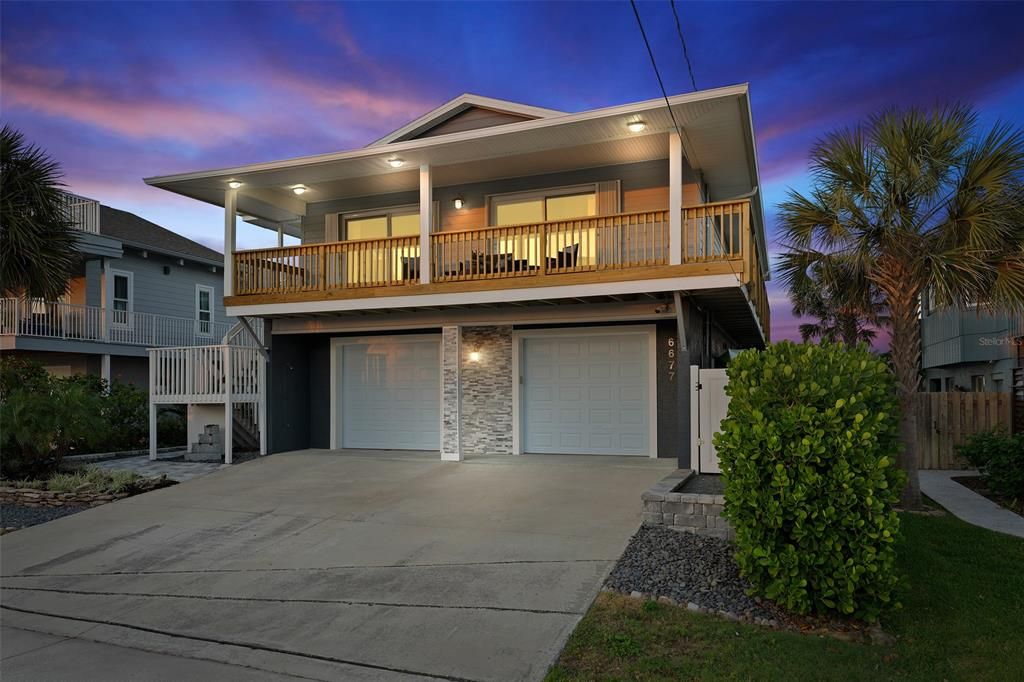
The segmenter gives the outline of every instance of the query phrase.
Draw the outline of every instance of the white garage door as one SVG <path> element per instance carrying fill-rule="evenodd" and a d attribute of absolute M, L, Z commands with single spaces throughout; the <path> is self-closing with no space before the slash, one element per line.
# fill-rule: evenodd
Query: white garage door
<path fill-rule="evenodd" d="M 527 337 L 523 342 L 523 451 L 527 453 L 648 455 L 651 453 L 649 335 L 633 333 Z"/>
<path fill-rule="evenodd" d="M 344 344 L 339 346 L 340 360 L 340 404 L 341 446 L 346 448 L 440 450 L 440 346 L 438 341 L 430 340 L 409 341 L 389 339 L 378 342 Z"/>

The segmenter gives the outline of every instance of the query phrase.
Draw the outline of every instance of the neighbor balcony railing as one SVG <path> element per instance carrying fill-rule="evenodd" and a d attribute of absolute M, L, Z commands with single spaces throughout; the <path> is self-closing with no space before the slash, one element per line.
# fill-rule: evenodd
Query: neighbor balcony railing
<path fill-rule="evenodd" d="M 63 193 L 63 200 L 66 214 L 76 229 L 95 234 L 100 234 L 100 203 L 95 200 L 69 193 Z"/>
<path fill-rule="evenodd" d="M 229 322 L 215 322 L 138 312 L 120 311 L 96 307 L 32 299 L 0 298 L 0 336 L 21 336 L 144 346 L 166 346 L 218 344 L 233 325 Z"/>

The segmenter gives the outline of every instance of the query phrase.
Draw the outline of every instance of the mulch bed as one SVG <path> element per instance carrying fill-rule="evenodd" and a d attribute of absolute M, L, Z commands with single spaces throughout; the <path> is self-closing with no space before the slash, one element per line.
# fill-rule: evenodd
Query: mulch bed
<path fill-rule="evenodd" d="M 989 489 L 986 478 L 982 476 L 961 476 L 959 477 L 953 477 L 952 480 L 1006 509 L 1024 517 L 1024 500 L 1003 496 L 993 492 Z"/>
<path fill-rule="evenodd" d="M 741 577 L 733 556 L 735 549 L 725 540 L 678 531 L 661 526 L 642 526 L 633 537 L 605 583 L 605 589 L 640 598 L 675 604 L 694 612 L 714 614 L 724 618 L 779 629 L 830 636 L 851 641 L 888 643 L 893 640 L 879 628 L 859 621 L 792 614 L 770 601 L 748 596 L 745 591 L 750 585 Z"/>

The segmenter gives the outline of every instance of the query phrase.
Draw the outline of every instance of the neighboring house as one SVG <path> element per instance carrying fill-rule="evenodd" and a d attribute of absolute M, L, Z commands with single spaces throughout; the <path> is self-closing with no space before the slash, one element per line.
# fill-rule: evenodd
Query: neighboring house
<path fill-rule="evenodd" d="M 68 194 L 67 201 L 77 229 L 81 231 L 78 249 L 82 256 L 68 293 L 57 302 L 11 298 L 0 299 L 0 350 L 40 361 L 50 372 L 60 375 L 88 373 L 146 388 L 148 381 L 147 347 L 218 344 L 235 321 L 226 317 L 223 302 L 223 256 L 218 252 L 131 213 L 99 204 L 93 200 Z"/>
<path fill-rule="evenodd" d="M 572 114 L 472 95 L 460 96 L 364 148 L 336 153 L 147 179 L 148 184 L 225 208 L 227 310 L 232 315 L 264 319 L 269 361 L 266 379 L 267 449 L 276 452 L 312 447 L 427 450 L 453 461 L 472 454 L 597 454 L 675 457 L 690 464 L 690 366 L 718 367 L 731 349 L 764 346 L 770 325 L 765 285 L 768 264 L 748 88 L 742 85 L 682 95 L 660 99 Z M 277 248 L 235 251 L 236 216 L 278 233 Z M 180 401 L 198 388 L 175 389 L 173 373 L 157 379 L 162 402 Z M 282 246 L 284 234 L 299 238 L 300 245 Z"/>
<path fill-rule="evenodd" d="M 962 390 L 979 391 L 1010 392 L 1013 387 L 1015 370 L 1019 373 L 1024 366 L 1024 316 L 1007 312 L 989 312 L 975 308 L 962 309 L 953 307 L 934 309 L 925 302 L 921 324 L 922 350 L 922 364 L 926 389 L 931 392 Z"/>

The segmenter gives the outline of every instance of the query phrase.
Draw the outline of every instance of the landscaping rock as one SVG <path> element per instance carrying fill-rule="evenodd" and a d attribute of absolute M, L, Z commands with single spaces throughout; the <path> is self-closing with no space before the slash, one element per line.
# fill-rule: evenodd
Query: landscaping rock
<path fill-rule="evenodd" d="M 606 585 L 621 593 L 650 595 L 654 599 L 665 596 L 693 611 L 721 612 L 731 619 L 752 621 L 756 618 L 772 621 L 777 615 L 775 611 L 745 594 L 748 585 L 740 576 L 733 557 L 733 549 L 729 543 L 722 539 L 689 533 L 683 533 L 661 526 L 642 526 L 632 538 L 627 548 L 607 579 Z"/>
<path fill-rule="evenodd" d="M 66 505 L 59 507 L 37 506 L 31 506 L 15 504 L 0 504 L 0 523 L 6 532 L 20 528 L 43 523 L 87 509 L 89 506 L 73 505 Z"/>

